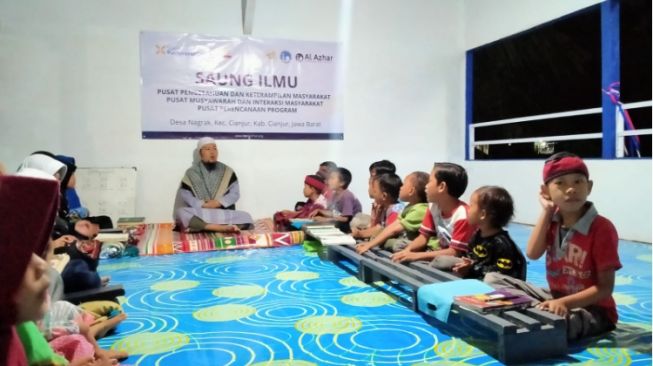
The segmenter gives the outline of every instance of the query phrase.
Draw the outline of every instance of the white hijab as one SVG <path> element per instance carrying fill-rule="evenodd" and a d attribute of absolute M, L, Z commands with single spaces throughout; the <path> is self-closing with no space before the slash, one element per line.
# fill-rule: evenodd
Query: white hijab
<path fill-rule="evenodd" d="M 43 154 L 34 154 L 27 157 L 20 166 L 16 175 L 23 176 L 34 176 L 34 170 L 44 172 L 46 175 L 53 176 L 59 172 L 59 180 L 63 179 L 66 173 L 67 169 L 66 165 L 55 159 Z"/>

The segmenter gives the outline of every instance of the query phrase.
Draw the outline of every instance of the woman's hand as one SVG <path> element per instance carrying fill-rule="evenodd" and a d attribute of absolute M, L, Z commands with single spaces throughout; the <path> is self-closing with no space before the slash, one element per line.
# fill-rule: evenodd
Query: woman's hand
<path fill-rule="evenodd" d="M 215 208 L 213 209 L 221 208 L 222 206 L 220 202 L 216 200 L 207 200 L 202 206 L 202 208 Z"/>

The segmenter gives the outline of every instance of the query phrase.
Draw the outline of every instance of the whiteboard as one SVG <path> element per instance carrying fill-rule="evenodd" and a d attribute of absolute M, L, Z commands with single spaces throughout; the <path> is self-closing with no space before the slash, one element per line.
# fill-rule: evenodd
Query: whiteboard
<path fill-rule="evenodd" d="M 76 189 L 83 207 L 89 208 L 90 216 L 105 215 L 110 216 L 115 226 L 119 217 L 131 217 L 135 216 L 136 193 L 136 181 L 137 171 L 136 167 L 100 168 L 84 168 L 80 167 L 75 171 L 76 179 Z"/>

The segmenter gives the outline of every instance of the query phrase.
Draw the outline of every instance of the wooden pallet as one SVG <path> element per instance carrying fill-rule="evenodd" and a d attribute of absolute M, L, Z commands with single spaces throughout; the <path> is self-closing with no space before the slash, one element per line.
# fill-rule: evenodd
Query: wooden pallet
<path fill-rule="evenodd" d="M 545 311 L 532 308 L 485 314 L 465 308 L 454 303 L 449 315 L 482 328 L 485 332 L 493 335 L 494 344 L 489 353 L 505 363 L 516 363 L 529 362 L 564 355 L 567 351 L 566 324 L 565 319 Z M 434 304 L 422 301 L 421 307 L 418 299 L 418 288 L 434 283 L 461 280 L 454 275 L 434 268 L 425 263 L 415 262 L 406 265 L 390 261 L 391 252 L 383 251 L 369 251 L 361 255 L 356 252 L 354 246 L 341 245 L 327 247 L 327 258 L 338 265 L 347 260 L 357 266 L 359 279 L 366 283 L 395 281 L 407 288 L 414 311 L 432 317 L 436 309 Z"/>

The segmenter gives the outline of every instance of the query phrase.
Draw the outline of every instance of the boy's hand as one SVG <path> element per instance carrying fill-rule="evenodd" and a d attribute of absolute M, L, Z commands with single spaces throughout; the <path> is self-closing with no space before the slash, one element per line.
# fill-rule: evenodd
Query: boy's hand
<path fill-rule="evenodd" d="M 551 300 L 545 301 L 535 306 L 539 309 L 548 311 L 564 318 L 568 313 L 567 307 L 564 302 L 558 299 Z"/>
<path fill-rule="evenodd" d="M 393 254 L 391 258 L 393 262 L 407 262 L 414 261 L 418 259 L 418 253 L 415 253 L 404 249 L 404 250 L 398 252 Z"/>
<path fill-rule="evenodd" d="M 313 218 L 317 216 L 320 212 L 320 210 L 318 209 L 313 210 L 309 215 L 309 218 Z"/>
<path fill-rule="evenodd" d="M 95 359 L 92 357 L 79 358 L 72 361 L 69 365 L 72 366 L 108 366 L 117 365 L 118 361 L 114 359 L 110 359 L 103 356 L 101 356 Z"/>
<path fill-rule="evenodd" d="M 370 248 L 367 244 L 360 244 L 355 247 L 357 254 L 363 254 L 367 251 L 371 249 Z"/>
<path fill-rule="evenodd" d="M 552 213 L 554 212 L 556 207 L 552 200 L 551 200 L 550 196 L 546 191 L 546 187 L 545 185 L 541 185 L 540 193 L 539 198 L 540 204 L 544 210 L 549 212 Z"/>
<path fill-rule="evenodd" d="M 462 257 L 462 262 L 456 264 L 452 267 L 452 271 L 462 277 L 466 277 L 469 272 L 474 262 L 472 259 L 466 257 Z"/>
<path fill-rule="evenodd" d="M 330 218 L 321 216 L 317 216 L 313 218 L 315 222 L 331 222 L 332 220 Z"/>
<path fill-rule="evenodd" d="M 74 236 L 70 235 L 64 235 L 59 238 L 52 241 L 52 248 L 56 248 L 61 247 L 76 241 L 77 240 Z"/>

